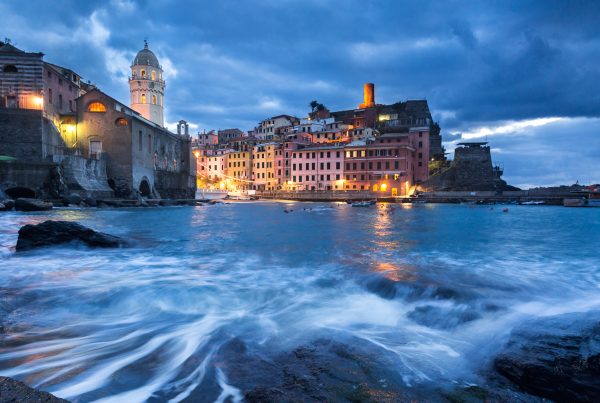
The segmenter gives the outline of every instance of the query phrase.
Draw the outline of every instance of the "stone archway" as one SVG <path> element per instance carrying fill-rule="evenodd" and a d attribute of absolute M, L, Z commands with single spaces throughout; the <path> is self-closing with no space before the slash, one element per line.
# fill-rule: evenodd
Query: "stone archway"
<path fill-rule="evenodd" d="M 147 179 L 145 177 L 140 183 L 139 189 L 140 193 L 143 197 L 149 197 L 151 194 L 151 188 L 149 183 Z"/>
<path fill-rule="evenodd" d="M 11 199 L 24 198 L 35 198 L 36 194 L 34 190 L 30 188 L 24 187 L 11 187 L 13 188 L 9 188 L 4 191 L 6 195 L 10 197 Z"/>

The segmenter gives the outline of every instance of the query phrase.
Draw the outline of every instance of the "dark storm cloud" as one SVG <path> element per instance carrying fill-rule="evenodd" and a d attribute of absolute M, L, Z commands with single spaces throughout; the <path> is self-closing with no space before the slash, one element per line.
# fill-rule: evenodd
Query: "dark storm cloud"
<path fill-rule="evenodd" d="M 378 102 L 389 103 L 410 98 L 427 98 L 435 118 L 440 121 L 444 134 L 472 131 L 474 125 L 502 125 L 506 122 L 548 117 L 580 117 L 599 118 L 600 110 L 600 27 L 600 1 L 504 1 L 500 2 L 327 0 L 185 1 L 59 1 L 50 3 L 38 0 L 24 2 L 8 1 L 0 3 L 3 34 L 27 50 L 43 50 L 47 60 L 71 67 L 119 99 L 128 101 L 127 76 L 130 62 L 146 36 L 167 71 L 166 117 L 170 123 L 184 118 L 206 129 L 238 126 L 247 130 L 262 118 L 285 112 L 305 116 L 310 100 L 317 99 L 333 109 L 353 108 L 360 102 L 362 82 L 375 81 Z M 598 135 L 596 130 L 577 131 L 578 141 L 591 142 Z M 532 141 L 559 151 L 536 131 Z M 524 165 L 515 158 L 516 170 Z M 576 125 L 574 119 L 564 123 Z M 522 136 L 532 134 L 523 129 Z"/>

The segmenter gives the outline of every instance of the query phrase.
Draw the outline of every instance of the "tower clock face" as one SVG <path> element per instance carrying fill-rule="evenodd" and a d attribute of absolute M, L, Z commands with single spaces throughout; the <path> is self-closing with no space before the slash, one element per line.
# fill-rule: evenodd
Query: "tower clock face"
<path fill-rule="evenodd" d="M 149 84 L 149 88 L 152 88 L 150 89 L 154 88 L 154 82 L 150 82 Z"/>

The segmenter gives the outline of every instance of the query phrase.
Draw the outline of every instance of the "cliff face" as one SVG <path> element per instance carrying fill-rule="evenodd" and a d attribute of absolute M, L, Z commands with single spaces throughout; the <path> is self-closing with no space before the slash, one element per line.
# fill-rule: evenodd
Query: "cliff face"
<path fill-rule="evenodd" d="M 449 168 L 431 176 L 421 186 L 424 190 L 433 191 L 437 190 L 454 191 L 492 191 L 517 190 L 519 189 L 509 185 L 501 179 L 502 171 L 497 167 L 493 166 L 491 157 L 490 148 L 483 143 L 476 143 L 470 144 L 466 143 L 461 147 L 456 147 L 454 158 Z"/>

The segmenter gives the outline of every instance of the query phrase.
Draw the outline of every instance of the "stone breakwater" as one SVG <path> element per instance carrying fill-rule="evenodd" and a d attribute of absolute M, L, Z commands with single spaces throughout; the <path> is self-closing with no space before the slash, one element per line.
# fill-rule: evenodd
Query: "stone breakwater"
<path fill-rule="evenodd" d="M 190 199 L 133 199 L 104 199 L 82 198 L 77 195 L 73 195 L 68 198 L 59 200 L 44 200 L 29 198 L 6 199 L 0 200 L 0 211 L 20 211 L 27 212 L 52 210 L 55 207 L 103 208 L 155 207 L 162 206 L 201 206 L 205 204 L 214 204 L 221 201 L 214 201 Z"/>

